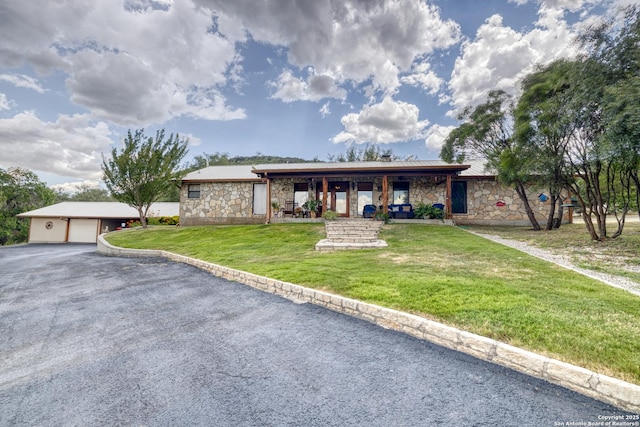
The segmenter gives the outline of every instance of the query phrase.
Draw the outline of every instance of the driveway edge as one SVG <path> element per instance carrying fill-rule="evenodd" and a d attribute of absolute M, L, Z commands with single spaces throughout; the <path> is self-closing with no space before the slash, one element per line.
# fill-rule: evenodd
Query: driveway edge
<path fill-rule="evenodd" d="M 418 316 L 320 291 L 222 266 L 161 250 L 145 250 L 122 248 L 111 245 L 100 234 L 97 244 L 97 251 L 103 255 L 133 257 L 163 257 L 173 261 L 189 264 L 222 278 L 244 284 L 260 290 L 281 296 L 296 302 L 306 302 L 370 322 L 387 329 L 392 329 L 441 346 L 468 354 L 472 356 L 552 383 L 627 411 L 640 413 L 640 386 L 607 376 L 478 335 L 464 331 Z"/>

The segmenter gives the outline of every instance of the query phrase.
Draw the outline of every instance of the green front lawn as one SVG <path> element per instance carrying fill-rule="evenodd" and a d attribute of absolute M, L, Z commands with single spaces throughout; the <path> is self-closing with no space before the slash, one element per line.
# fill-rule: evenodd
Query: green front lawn
<path fill-rule="evenodd" d="M 380 236 L 390 245 L 386 249 L 328 252 L 316 252 L 313 247 L 324 235 L 324 224 L 274 224 L 249 226 L 161 227 L 108 234 L 107 241 L 121 247 L 162 249 L 242 270 L 322 290 L 416 314 L 628 381 L 640 384 L 640 297 L 608 286 L 573 272 L 471 234 L 457 227 L 411 224 L 386 225 Z"/>

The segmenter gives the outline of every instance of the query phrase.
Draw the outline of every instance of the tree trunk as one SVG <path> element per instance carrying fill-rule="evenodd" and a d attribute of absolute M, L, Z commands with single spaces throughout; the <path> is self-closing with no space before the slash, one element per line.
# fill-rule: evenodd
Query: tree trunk
<path fill-rule="evenodd" d="M 146 215 L 144 210 L 140 207 L 141 208 L 137 208 L 139 214 L 140 220 L 141 226 L 142 224 L 143 229 L 146 229 L 147 227 Z"/>
<path fill-rule="evenodd" d="M 618 225 L 617 229 L 611 237 L 611 238 L 615 238 L 619 237 L 622 233 L 624 228 L 625 222 L 626 212 L 624 212 L 621 217 L 622 218 L 617 218 L 617 221 Z"/>
<path fill-rule="evenodd" d="M 558 209 L 558 214 L 554 221 L 553 227 L 556 229 L 560 228 L 562 222 L 564 211 L 562 200 L 560 198 Z"/>
<path fill-rule="evenodd" d="M 583 220 L 592 240 L 596 241 L 600 241 L 601 240 L 595 228 L 592 220 L 590 215 L 587 213 L 585 209 L 584 210 L 583 208 L 582 213 Z"/>
<path fill-rule="evenodd" d="M 524 186 L 522 182 L 517 182 L 515 186 L 516 192 L 520 198 L 524 206 L 529 220 L 534 230 L 537 231 L 542 230 L 537 220 L 528 200 Z"/>
<path fill-rule="evenodd" d="M 550 207 L 549 212 L 547 217 L 547 221 L 546 225 L 545 230 L 548 231 L 552 229 L 554 224 L 555 212 L 557 198 L 555 194 L 552 192 L 550 192 Z"/>

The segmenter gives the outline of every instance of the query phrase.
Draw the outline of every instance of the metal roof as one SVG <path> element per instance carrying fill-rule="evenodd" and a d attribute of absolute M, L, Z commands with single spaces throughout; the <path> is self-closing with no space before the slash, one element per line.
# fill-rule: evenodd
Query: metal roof
<path fill-rule="evenodd" d="M 425 161 L 383 161 L 359 162 L 313 163 L 273 164 L 256 165 L 253 172 L 259 175 L 274 178 L 291 176 L 322 177 L 335 177 L 348 175 L 361 176 L 388 175 L 397 176 L 458 174 L 469 165 L 451 164 L 438 160 L 427 160 Z"/>
<path fill-rule="evenodd" d="M 489 168 L 488 170 L 486 163 L 486 160 L 482 159 L 477 160 L 465 160 L 464 163 L 470 166 L 469 168 L 461 172 L 460 175 L 462 177 L 492 177 L 496 176 L 496 172 Z"/>
<path fill-rule="evenodd" d="M 133 218 L 138 218 L 139 215 L 136 209 L 123 203 L 115 202 L 63 202 L 20 214 L 17 217 L 45 217 L 68 218 L 112 218 L 116 219 Z M 173 216 L 179 215 L 179 203 L 175 202 L 157 202 L 152 205 L 149 211 L 149 217 Z"/>
<path fill-rule="evenodd" d="M 484 161 L 478 160 L 470 161 L 463 164 L 453 164 L 438 160 L 421 160 L 417 161 L 382 161 L 360 162 L 339 162 L 329 163 L 325 162 L 309 163 L 289 163 L 245 165 L 210 166 L 187 174 L 181 181 L 188 182 L 195 182 L 254 181 L 259 180 L 261 175 L 273 176 L 296 175 L 313 175 L 349 173 L 391 173 L 400 174 L 404 172 L 447 173 L 457 173 L 461 176 L 494 176 L 495 174 L 484 171 Z"/>
<path fill-rule="evenodd" d="M 182 181 L 221 181 L 258 180 L 258 176 L 252 172 L 252 165 L 226 165 L 224 166 L 211 166 L 189 173 L 182 178 Z"/>

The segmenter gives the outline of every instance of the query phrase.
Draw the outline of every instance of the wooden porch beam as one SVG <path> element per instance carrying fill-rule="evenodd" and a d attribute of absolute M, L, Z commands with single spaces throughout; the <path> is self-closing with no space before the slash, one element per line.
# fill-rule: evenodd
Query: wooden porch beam
<path fill-rule="evenodd" d="M 382 180 L 382 212 L 387 212 L 388 210 L 388 177 L 387 175 L 383 175 Z"/>
<path fill-rule="evenodd" d="M 327 211 L 328 204 L 327 203 L 328 197 L 327 199 L 328 187 L 328 180 L 326 176 L 322 178 L 322 189 L 323 193 L 322 198 L 322 214 Z"/>

